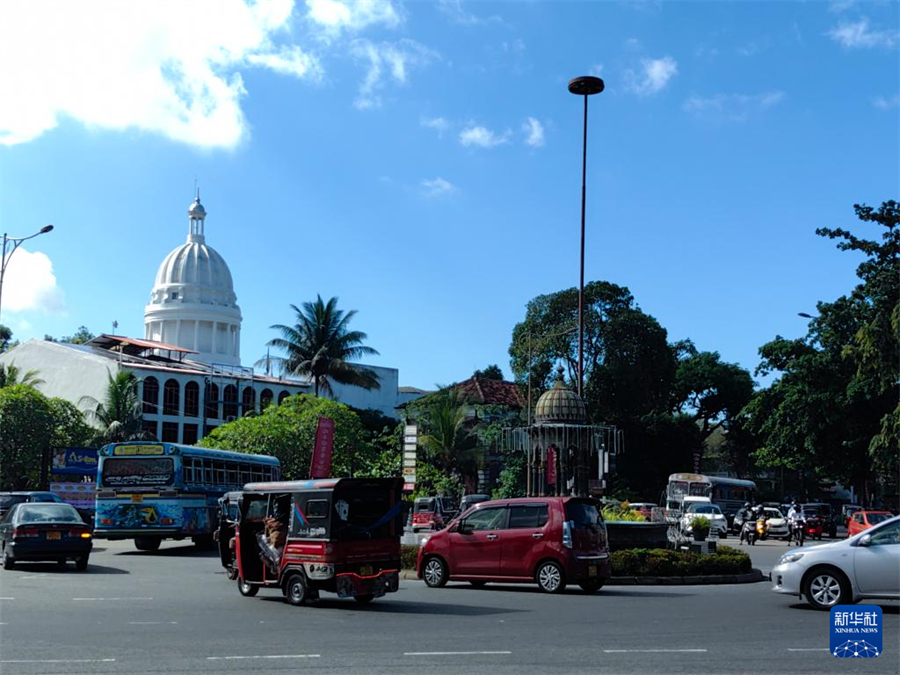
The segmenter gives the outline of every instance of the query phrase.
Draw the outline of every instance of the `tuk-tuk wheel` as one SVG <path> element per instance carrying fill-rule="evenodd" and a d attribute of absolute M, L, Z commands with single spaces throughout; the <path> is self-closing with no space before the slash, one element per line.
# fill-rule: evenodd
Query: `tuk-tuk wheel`
<path fill-rule="evenodd" d="M 306 583 L 302 574 L 298 573 L 292 573 L 285 582 L 284 591 L 286 597 L 290 604 L 297 606 L 305 604 L 308 595 Z"/>
<path fill-rule="evenodd" d="M 238 589 L 242 596 L 247 597 L 251 597 L 255 596 L 258 592 L 259 586 L 255 585 L 245 582 L 242 578 L 238 578 L 237 581 Z"/>

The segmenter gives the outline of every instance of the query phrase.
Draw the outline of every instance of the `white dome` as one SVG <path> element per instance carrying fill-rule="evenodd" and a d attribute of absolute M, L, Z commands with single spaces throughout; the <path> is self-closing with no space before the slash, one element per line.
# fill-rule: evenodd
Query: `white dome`
<path fill-rule="evenodd" d="M 165 301 L 172 292 L 179 292 L 179 298 L 183 302 L 195 302 L 203 304 L 234 306 L 236 302 L 231 273 L 223 257 L 211 247 L 200 241 L 198 235 L 190 235 L 187 242 L 170 252 L 159 267 L 151 297 L 151 304 Z"/>

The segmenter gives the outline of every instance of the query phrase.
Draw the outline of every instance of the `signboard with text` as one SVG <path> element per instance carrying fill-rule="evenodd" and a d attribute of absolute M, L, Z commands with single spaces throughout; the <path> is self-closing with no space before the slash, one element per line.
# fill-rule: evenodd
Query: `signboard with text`
<path fill-rule="evenodd" d="M 97 449 L 81 448 L 54 448 L 52 452 L 52 464 L 51 473 L 61 475 L 96 475 L 98 464 L 98 453 Z"/>
<path fill-rule="evenodd" d="M 411 492 L 415 490 L 416 476 L 417 427 L 416 423 L 405 424 L 403 441 L 402 471 L 404 482 L 404 492 Z"/>
<path fill-rule="evenodd" d="M 318 419 L 315 443 L 312 459 L 310 474 L 310 478 L 314 479 L 321 478 L 326 478 L 330 476 L 332 463 L 332 456 L 335 424 L 333 419 L 323 417 Z"/>

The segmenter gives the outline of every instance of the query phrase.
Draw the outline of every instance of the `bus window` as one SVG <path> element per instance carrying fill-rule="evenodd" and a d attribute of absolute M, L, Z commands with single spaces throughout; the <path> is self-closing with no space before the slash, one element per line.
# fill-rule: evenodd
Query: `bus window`
<path fill-rule="evenodd" d="M 214 474 L 214 484 L 221 486 L 226 484 L 226 475 L 225 466 L 223 461 L 217 460 L 213 462 Z"/>
<path fill-rule="evenodd" d="M 243 485 L 252 481 L 250 466 L 243 463 L 239 465 L 239 485 Z"/>
<path fill-rule="evenodd" d="M 710 487 L 707 483 L 693 482 L 690 485 L 690 496 L 709 496 L 710 491 Z"/>
<path fill-rule="evenodd" d="M 675 481 L 670 484 L 672 489 L 670 494 L 673 496 L 682 496 L 686 494 L 688 490 L 688 483 L 685 481 Z"/>
<path fill-rule="evenodd" d="M 262 471 L 259 467 L 251 467 L 252 482 L 264 482 L 265 478 Z"/>
<path fill-rule="evenodd" d="M 183 483 L 188 484 L 193 483 L 193 459 L 188 457 L 184 457 L 182 461 L 182 465 Z"/>
<path fill-rule="evenodd" d="M 238 486 L 238 465 L 233 462 L 226 462 L 227 478 L 227 484 L 230 486 Z"/>

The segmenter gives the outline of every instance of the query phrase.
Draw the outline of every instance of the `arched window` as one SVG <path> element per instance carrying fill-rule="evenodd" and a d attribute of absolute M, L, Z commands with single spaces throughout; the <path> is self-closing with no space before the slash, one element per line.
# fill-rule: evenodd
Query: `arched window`
<path fill-rule="evenodd" d="M 290 394 L 288 391 L 284 390 L 279 395 L 278 400 L 278 404 L 281 404 Z"/>
<path fill-rule="evenodd" d="M 163 414 L 178 416 L 180 413 L 180 386 L 177 380 L 173 379 L 168 379 L 165 383 L 163 393 Z"/>
<path fill-rule="evenodd" d="M 234 385 L 228 385 L 224 388 L 223 395 L 223 411 L 224 419 L 235 418 L 238 416 L 238 398 L 237 387 Z"/>
<path fill-rule="evenodd" d="M 204 414 L 205 418 L 220 419 L 219 408 L 219 389 L 216 384 L 208 383 L 206 387 L 205 397 Z"/>
<path fill-rule="evenodd" d="M 186 384 L 184 392 L 185 399 L 184 404 L 184 415 L 190 417 L 197 417 L 199 413 L 199 386 L 197 382 L 191 381 Z"/>
<path fill-rule="evenodd" d="M 242 396 L 242 406 L 241 415 L 247 415 L 255 412 L 255 392 L 251 386 L 247 386 L 243 389 Z"/>
<path fill-rule="evenodd" d="M 261 392 L 260 397 L 260 410 L 262 411 L 271 404 L 274 395 L 271 389 L 267 388 Z"/>
<path fill-rule="evenodd" d="M 154 377 L 150 376 L 143 379 L 143 399 L 142 412 L 145 414 L 159 414 L 159 385 L 158 380 Z"/>

